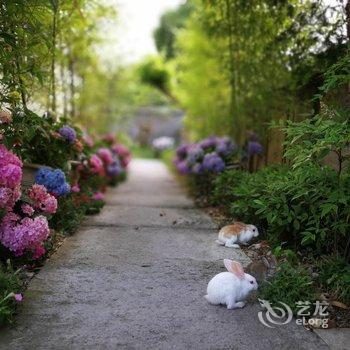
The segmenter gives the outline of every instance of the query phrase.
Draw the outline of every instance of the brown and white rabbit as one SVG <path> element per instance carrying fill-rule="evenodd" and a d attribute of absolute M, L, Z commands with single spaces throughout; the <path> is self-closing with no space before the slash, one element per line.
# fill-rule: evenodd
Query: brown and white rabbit
<path fill-rule="evenodd" d="M 257 289 L 258 285 L 254 277 L 244 272 L 242 265 L 238 262 L 227 259 L 224 259 L 224 264 L 228 272 L 222 272 L 213 277 L 208 284 L 207 289 L 207 295 L 204 296 L 208 302 L 214 305 L 222 304 L 227 305 L 227 309 L 241 308 L 245 306 L 245 300 L 249 293 Z"/>
<path fill-rule="evenodd" d="M 225 226 L 219 231 L 218 238 L 216 242 L 221 245 L 225 245 L 226 247 L 239 248 L 238 243 L 247 244 L 253 237 L 257 237 L 259 234 L 258 229 L 253 225 L 248 225 L 241 222 L 236 222 L 232 224 Z"/>

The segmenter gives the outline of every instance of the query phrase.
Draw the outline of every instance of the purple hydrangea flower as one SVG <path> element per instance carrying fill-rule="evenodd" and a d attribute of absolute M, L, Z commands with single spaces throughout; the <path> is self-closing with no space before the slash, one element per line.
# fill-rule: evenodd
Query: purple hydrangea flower
<path fill-rule="evenodd" d="M 184 145 L 181 145 L 177 148 L 176 153 L 178 158 L 182 160 L 183 159 L 185 159 L 187 155 L 188 149 L 189 146 L 186 144 L 182 144 Z"/>
<path fill-rule="evenodd" d="M 211 148 L 211 147 L 215 148 L 219 139 L 215 136 L 210 136 L 200 142 L 200 146 L 204 149 Z"/>
<path fill-rule="evenodd" d="M 186 159 L 189 165 L 193 165 L 197 162 L 204 156 L 204 152 L 202 148 L 197 144 L 194 144 L 189 147 L 188 152 L 187 159 Z"/>
<path fill-rule="evenodd" d="M 113 163 L 108 165 L 106 169 L 109 176 L 115 177 L 121 174 L 123 169 L 122 168 L 120 164 L 119 160 L 115 160 Z"/>
<path fill-rule="evenodd" d="M 228 156 L 230 155 L 236 150 L 237 146 L 227 137 L 223 137 L 218 140 L 216 148 L 216 152 L 223 156 Z"/>
<path fill-rule="evenodd" d="M 72 128 L 69 126 L 66 125 L 62 127 L 58 130 L 59 134 L 71 144 L 75 142 L 76 138 L 76 131 Z"/>
<path fill-rule="evenodd" d="M 217 173 L 223 171 L 225 168 L 225 164 L 223 160 L 217 153 L 213 152 L 205 155 L 203 160 L 202 165 L 204 171 L 212 172 L 216 172 Z"/>
<path fill-rule="evenodd" d="M 192 167 L 192 171 L 190 171 L 194 174 L 198 174 L 196 175 L 203 173 L 204 169 L 203 165 L 199 163 L 197 163 Z"/>
<path fill-rule="evenodd" d="M 261 154 L 263 152 L 263 148 L 261 144 L 262 143 L 260 143 L 256 141 L 249 141 L 247 147 L 247 152 L 249 156 L 251 156 L 255 154 Z"/>
<path fill-rule="evenodd" d="M 189 168 L 186 161 L 184 160 L 180 161 L 175 162 L 175 164 L 177 168 L 178 171 L 182 174 L 188 174 L 189 172 Z"/>

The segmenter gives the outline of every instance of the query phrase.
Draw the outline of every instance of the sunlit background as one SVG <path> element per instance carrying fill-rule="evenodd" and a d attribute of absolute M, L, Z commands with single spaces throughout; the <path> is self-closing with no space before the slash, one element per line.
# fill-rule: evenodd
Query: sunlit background
<path fill-rule="evenodd" d="M 108 20 L 101 22 L 101 29 L 104 33 L 104 45 L 102 45 L 101 57 L 103 60 L 114 61 L 114 63 L 123 64 L 135 63 L 144 57 L 150 54 L 156 54 L 156 49 L 153 38 L 153 32 L 159 23 L 159 19 L 164 12 L 175 9 L 186 0 L 105 0 L 104 2 L 115 7 L 118 15 L 117 21 Z"/>

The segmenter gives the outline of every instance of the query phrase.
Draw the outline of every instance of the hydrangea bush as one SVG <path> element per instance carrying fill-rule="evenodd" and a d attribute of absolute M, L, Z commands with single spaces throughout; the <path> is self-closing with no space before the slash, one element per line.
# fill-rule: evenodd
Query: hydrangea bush
<path fill-rule="evenodd" d="M 14 153 L 8 150 L 4 145 L 0 145 L 0 208 L 2 212 L 0 224 L 0 241 L 2 245 L 17 256 L 20 256 L 29 251 L 34 259 L 39 258 L 45 253 L 43 242 L 48 238 L 50 231 L 47 218 L 43 214 L 54 214 L 57 209 L 57 201 L 55 197 L 49 194 L 44 186 L 38 185 L 33 185 L 21 198 L 22 162 Z"/>
<path fill-rule="evenodd" d="M 106 185 L 115 185 L 125 178 L 126 170 L 131 158 L 131 153 L 124 145 L 117 143 L 114 135 L 108 134 L 103 137 L 101 141 L 94 143 L 92 139 L 87 134 L 83 138 L 89 141 L 90 155 L 82 160 L 81 164 L 77 167 L 77 178 L 79 178 L 80 184 L 79 188 L 89 188 L 94 194 L 105 190 Z"/>
<path fill-rule="evenodd" d="M 22 178 L 22 161 L 13 153 L 7 150 L 7 149 L 4 145 L 0 145 L 0 210 L 11 210 L 11 209 L 19 198 L 20 198 L 21 194 L 20 186 Z"/>
<path fill-rule="evenodd" d="M 123 179 L 131 156 L 129 150 L 124 146 L 118 143 L 113 135 L 109 135 L 99 140 L 94 140 L 86 134 L 85 135 L 63 118 L 58 122 L 50 120 L 50 116 L 40 117 L 28 111 L 26 114 L 15 111 L 10 117 L 6 114 L 0 115 L 0 270 L 9 260 L 16 268 L 26 266 L 30 269 L 36 266 L 35 260 L 39 259 L 56 246 L 57 240 L 62 234 L 71 234 L 77 229 L 85 215 L 98 213 L 104 205 L 104 192 L 108 184 L 115 184 Z M 35 163 L 44 165 L 36 172 L 35 183 L 29 188 L 21 188 L 24 163 Z M 3 306 L 8 302 L 12 311 L 15 306 L 10 300 L 21 301 L 20 288 L 3 289 L 0 285 L 0 291 L 4 297 L 0 302 Z M 0 311 L 0 325 L 3 313 L 3 307 Z"/>
<path fill-rule="evenodd" d="M 205 139 L 204 139 L 197 143 L 180 145 L 176 152 L 176 156 L 174 163 L 178 171 L 182 174 L 193 174 L 198 175 L 210 173 L 221 173 L 234 159 L 235 155 L 237 155 L 238 147 L 229 137 L 223 137 L 211 136 Z"/>
<path fill-rule="evenodd" d="M 0 138 L 6 147 L 14 151 L 26 163 L 33 163 L 68 170 L 68 160 L 78 160 L 83 150 L 83 143 L 82 132 L 75 126 L 71 125 L 71 121 L 67 118 L 61 118 L 57 120 L 50 115 L 40 116 L 29 110 L 24 111 L 19 109 L 13 109 L 11 119 L 7 118 L 5 123 L 0 123 Z"/>

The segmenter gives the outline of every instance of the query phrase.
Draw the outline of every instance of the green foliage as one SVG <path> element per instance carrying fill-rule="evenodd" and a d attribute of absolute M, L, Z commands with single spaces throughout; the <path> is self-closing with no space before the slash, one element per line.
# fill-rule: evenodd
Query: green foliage
<path fill-rule="evenodd" d="M 188 1 L 184 4 L 180 5 L 177 9 L 165 12 L 161 17 L 159 25 L 153 33 L 154 39 L 157 49 L 159 53 L 163 53 L 166 59 L 170 59 L 175 57 L 176 53 L 175 44 L 175 40 L 177 31 L 183 27 L 192 9 L 192 5 L 190 1 Z"/>
<path fill-rule="evenodd" d="M 322 160 L 332 150 L 339 153 L 341 162 L 346 160 L 342 153 L 348 142 L 350 134 L 348 122 L 338 122 L 333 119 L 326 119 L 322 117 L 318 117 L 298 123 L 289 122 L 285 128 L 286 136 L 286 149 L 285 156 L 292 160 L 292 168 L 284 166 L 267 167 L 257 172 L 252 174 L 241 171 L 231 171 L 220 174 L 214 182 L 213 201 L 229 208 L 230 215 L 234 218 L 253 223 L 260 227 L 274 244 L 278 245 L 282 243 L 296 250 L 308 251 L 314 255 L 336 252 L 347 255 L 349 251 L 349 239 L 350 219 L 348 209 L 350 205 L 350 174 L 347 170 L 342 173 L 323 165 Z"/>
<path fill-rule="evenodd" d="M 284 242 L 289 246 L 298 249 L 307 249 L 314 255 L 333 251 L 344 252 L 344 242 L 349 231 L 349 221 L 348 208 L 350 204 L 350 194 L 349 189 L 350 177 L 347 176 L 339 180 L 335 171 L 325 168 L 319 168 L 311 165 L 293 170 L 280 169 L 276 170 L 267 168 L 254 174 L 246 176 L 242 174 L 241 179 L 232 192 L 237 198 L 231 205 L 230 212 L 233 217 L 254 223 L 265 230 L 268 237 L 275 243 Z"/>
<path fill-rule="evenodd" d="M 260 287 L 259 297 L 263 299 L 267 300 L 273 304 L 277 305 L 280 301 L 285 303 L 290 307 L 295 315 L 299 309 L 296 306 L 296 302 L 301 301 L 308 301 L 312 303 L 316 299 L 314 286 L 313 286 L 311 278 L 306 268 L 302 266 L 294 266 L 287 262 L 285 262 L 279 265 L 274 279 L 270 282 L 263 283 Z"/>
<path fill-rule="evenodd" d="M 150 85 L 155 87 L 167 95 L 169 94 L 169 74 L 167 70 L 160 57 L 150 57 L 140 65 L 139 70 L 140 77 L 142 82 Z"/>
<path fill-rule="evenodd" d="M 317 273 L 316 282 L 325 289 L 325 291 L 329 293 L 331 297 L 344 303 L 349 306 L 350 302 L 350 265 L 346 262 L 344 258 L 336 255 L 331 256 L 323 256 L 320 260 L 316 261 L 316 267 Z"/>
<path fill-rule="evenodd" d="M 51 228 L 57 231 L 61 231 L 68 235 L 74 233 L 78 228 L 85 215 L 88 208 L 88 203 L 80 202 L 80 203 L 75 199 L 76 195 L 74 194 L 70 194 L 64 197 L 59 198 L 58 207 L 56 213 L 52 217 L 49 222 Z"/>
<path fill-rule="evenodd" d="M 174 166 L 173 161 L 175 157 L 175 151 L 172 149 L 168 149 L 161 152 L 161 158 L 163 161 L 171 171 L 173 171 L 175 170 Z"/>
<path fill-rule="evenodd" d="M 287 121 L 287 125 L 284 129 L 286 137 L 285 145 L 287 146 L 285 153 L 285 157 L 291 159 L 293 168 L 296 168 L 310 163 L 311 162 L 319 164 L 333 151 L 338 158 L 339 174 L 341 174 L 342 166 L 345 161 L 349 159 L 349 155 L 345 155 L 344 151 L 350 140 L 350 124 L 348 120 L 342 122 L 336 120 L 341 118 L 334 110 L 330 110 L 328 107 L 324 106 L 321 115 L 311 119 L 307 119 L 301 122 L 297 122 Z"/>
<path fill-rule="evenodd" d="M 329 7 L 319 0 L 301 1 L 273 1 L 261 0 L 247 3 L 237 0 L 192 0 L 193 10 L 183 29 L 176 31 L 176 55 L 172 62 L 174 66 L 172 84 L 175 96 L 187 111 L 186 124 L 189 138 L 194 139 L 206 136 L 212 133 L 219 134 L 228 133 L 242 144 L 246 129 L 259 127 L 262 137 L 267 131 L 268 121 L 289 118 L 294 118 L 302 113 L 310 115 L 316 107 L 309 101 L 323 83 L 322 74 L 337 58 L 344 51 L 345 39 L 342 33 L 345 19 L 340 3 Z M 347 71 L 343 66 L 341 75 Z"/>
<path fill-rule="evenodd" d="M 343 57 L 336 63 L 329 68 L 325 73 L 324 84 L 320 87 L 321 95 L 317 95 L 320 97 L 328 92 L 343 86 L 350 83 L 350 54 L 348 53 Z"/>
<path fill-rule="evenodd" d="M 155 158 L 155 155 L 153 150 L 149 147 L 133 145 L 131 148 L 131 151 L 133 155 L 133 157 L 138 158 L 142 158 L 151 159 Z"/>
<path fill-rule="evenodd" d="M 4 268 L 0 263 L 0 325 L 4 325 L 12 322 L 12 318 L 14 314 L 16 305 L 16 301 L 14 299 L 11 295 L 11 293 L 20 293 L 22 288 L 22 284 L 18 276 L 18 271 L 14 272 L 10 266 Z"/>
<path fill-rule="evenodd" d="M 247 179 L 247 181 L 249 176 L 244 176 L 250 174 L 235 170 L 226 170 L 214 179 L 213 184 L 213 194 L 211 200 L 212 204 L 225 207 L 223 208 L 228 208 L 231 204 L 236 198 L 234 193 L 234 189 L 242 180 Z"/>
<path fill-rule="evenodd" d="M 48 75 L 50 62 L 47 58 L 52 49 L 47 34 L 51 31 L 50 1 L 24 0 L 14 1 L 6 0 L 1 2 L 0 11 L 0 72 L 1 79 L 0 104 L 6 102 L 12 104 L 19 104 L 19 99 L 13 99 L 13 93 L 19 93 L 22 104 L 26 107 L 29 95 L 33 95 L 33 90 L 40 84 L 44 84 L 45 79 L 45 75 Z"/>
<path fill-rule="evenodd" d="M 56 168 L 61 168 L 67 170 L 67 160 L 73 160 L 77 157 L 79 152 L 73 145 L 66 142 L 63 138 L 55 137 L 54 133 L 58 131 L 64 124 L 69 124 L 69 120 L 63 118 L 58 122 L 51 117 L 41 117 L 27 109 L 24 113 L 16 109 L 13 114 L 12 122 L 8 124 L 4 124 L 0 125 L 0 131 L 6 136 L 4 140 L 5 144 L 9 149 L 13 149 L 17 155 L 21 157 L 23 161 L 30 163 L 42 164 Z M 81 133 L 78 129 L 76 134 L 81 135 Z"/>
<path fill-rule="evenodd" d="M 194 13 L 188 22 L 186 30 L 179 31 L 177 39 L 178 55 L 175 60 L 173 70 L 175 74 L 174 84 L 174 93 L 177 98 L 186 111 L 184 123 L 187 133 L 190 139 L 197 140 L 213 134 L 222 135 L 226 135 L 231 131 L 233 126 L 229 113 L 229 92 L 228 79 L 220 61 L 220 54 L 222 50 L 221 40 L 211 40 L 208 35 L 204 30 L 199 16 Z"/>
<path fill-rule="evenodd" d="M 0 11 L 0 107 L 4 106 L 12 108 L 19 107 L 26 112 L 29 106 L 37 111 L 50 111 L 56 118 L 60 113 L 66 118 L 68 114 L 74 119 L 85 122 L 94 122 L 102 125 L 95 125 L 95 129 L 101 129 L 106 130 L 109 125 L 106 120 L 113 111 L 106 108 L 113 95 L 110 82 L 115 77 L 115 73 L 107 75 L 101 67 L 96 51 L 96 47 L 101 38 L 100 27 L 101 18 L 113 19 L 115 15 L 113 8 L 97 1 L 79 0 L 72 1 L 68 0 L 25 0 L 14 1 L 6 0 L 1 2 Z"/>

